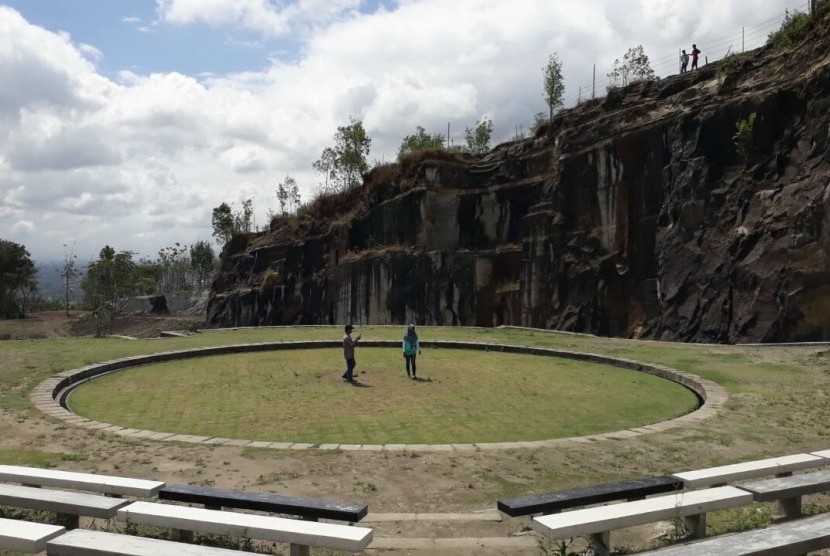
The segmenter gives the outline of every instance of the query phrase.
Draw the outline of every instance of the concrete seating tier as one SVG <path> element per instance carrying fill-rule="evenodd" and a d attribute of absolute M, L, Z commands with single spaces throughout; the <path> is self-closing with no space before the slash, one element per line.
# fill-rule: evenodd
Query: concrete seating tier
<path fill-rule="evenodd" d="M 49 490 L 40 488 L 14 485 L 0 485 L 0 504 L 15 507 L 56 512 L 69 530 L 78 526 L 79 516 L 84 516 L 108 519 L 115 517 L 118 509 L 130 503 L 128 500 L 97 495 L 65 491 Z"/>
<path fill-rule="evenodd" d="M 131 524 L 156 526 L 190 533 L 195 532 L 225 535 L 237 535 L 249 538 L 290 544 L 292 556 L 307 555 L 311 546 L 354 552 L 361 552 L 372 541 L 372 529 L 337 524 L 321 523 L 270 516 L 229 512 L 157 503 L 136 502 L 118 510 L 117 519 Z M 743 493 L 750 498 L 752 494 Z"/>
<path fill-rule="evenodd" d="M 7 465 L 0 465 L 0 481 L 19 483 L 29 486 L 43 486 L 88 491 L 119 496 L 154 497 L 165 484 L 164 482 L 75 472 Z"/>
<path fill-rule="evenodd" d="M 643 553 L 640 555 L 669 556 L 713 556 L 718 555 L 741 556 L 793 556 L 830 548 L 830 516 L 825 514 L 744 532 L 720 536 L 697 542 L 673 546 Z"/>
<path fill-rule="evenodd" d="M 781 476 L 789 475 L 796 471 L 820 467 L 830 464 L 830 459 L 812 454 L 796 454 L 793 455 L 746 462 L 674 474 L 670 476 L 683 481 L 686 488 L 698 488 L 724 484 L 734 481 L 774 475 Z"/>
<path fill-rule="evenodd" d="M 639 500 L 651 495 L 659 494 L 682 489 L 684 483 L 680 480 L 669 476 L 659 476 L 571 489 L 549 493 L 529 495 L 510 499 L 505 499 L 497 501 L 497 509 L 513 517 L 543 513 L 547 514 L 554 513 L 567 509 L 620 500 Z"/>
<path fill-rule="evenodd" d="M 787 518 L 793 518 L 801 516 L 801 496 L 816 493 L 830 491 L 830 471 L 820 471 L 791 476 L 764 480 L 738 485 L 738 487 L 753 494 L 754 499 L 759 502 L 778 501 L 780 510 Z"/>
<path fill-rule="evenodd" d="M 683 517 L 695 536 L 705 536 L 707 512 L 735 507 L 751 503 L 753 499 L 751 493 L 729 486 L 651 498 L 643 500 L 576 510 L 533 518 L 532 524 L 534 529 L 549 539 L 559 539 L 590 535 L 596 552 L 600 556 L 607 556 L 611 549 L 611 531 L 613 530 Z"/>
<path fill-rule="evenodd" d="M 197 545 L 191 545 L 177 542 L 96 531 L 76 529 L 47 542 L 46 546 L 47 556 L 160 556 L 164 555 L 187 556 L 241 556 L 255 553 Z"/>
<path fill-rule="evenodd" d="M 37 553 L 45 550 L 47 541 L 66 532 L 65 527 L 10 519 L 0 518 L 0 553 L 4 551 L 13 551 L 29 553 Z"/>
<path fill-rule="evenodd" d="M 325 519 L 356 523 L 367 515 L 368 507 L 364 504 L 331 501 L 318 499 L 292 497 L 275 494 L 222 489 L 190 485 L 170 485 L 159 490 L 159 499 L 199 504 L 208 509 L 235 508 L 300 516 L 304 519 L 314 521 Z"/>

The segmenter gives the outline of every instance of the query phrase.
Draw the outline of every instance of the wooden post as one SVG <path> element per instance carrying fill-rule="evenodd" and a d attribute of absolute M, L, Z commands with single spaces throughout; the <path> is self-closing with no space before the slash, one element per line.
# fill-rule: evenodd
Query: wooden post
<path fill-rule="evenodd" d="M 595 92 L 596 72 L 596 64 L 594 64 L 593 67 L 592 88 L 592 99 L 595 98 Z"/>

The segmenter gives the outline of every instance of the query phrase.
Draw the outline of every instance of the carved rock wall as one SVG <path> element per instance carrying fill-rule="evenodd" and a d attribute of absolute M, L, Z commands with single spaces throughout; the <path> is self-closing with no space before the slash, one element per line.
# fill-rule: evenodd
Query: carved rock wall
<path fill-rule="evenodd" d="M 217 325 L 316 323 L 482 325 L 514 324 L 618 336 L 724 342 L 830 339 L 830 60 L 830 18 L 794 51 L 756 51 L 727 66 L 710 65 L 697 71 L 655 82 L 639 83 L 563 112 L 531 139 L 502 145 L 481 158 L 429 153 L 392 170 L 370 173 L 361 191 L 343 193 L 315 220 L 276 220 L 270 233 L 236 238 L 227 245 L 208 309 L 208 322 Z M 738 120 L 757 114 L 749 156 L 738 154 L 733 138 Z"/>

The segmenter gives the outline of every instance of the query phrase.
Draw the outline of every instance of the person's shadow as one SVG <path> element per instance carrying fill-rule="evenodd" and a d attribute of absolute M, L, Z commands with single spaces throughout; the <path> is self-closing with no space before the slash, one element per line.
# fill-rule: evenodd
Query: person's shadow
<path fill-rule="evenodd" d="M 355 379 L 351 380 L 353 381 L 348 381 L 349 384 L 355 387 L 364 388 L 372 388 L 372 386 L 364 383 L 362 383 Z"/>
<path fill-rule="evenodd" d="M 431 378 L 429 378 L 415 377 L 413 380 L 417 382 L 423 382 L 430 383 L 432 382 Z"/>

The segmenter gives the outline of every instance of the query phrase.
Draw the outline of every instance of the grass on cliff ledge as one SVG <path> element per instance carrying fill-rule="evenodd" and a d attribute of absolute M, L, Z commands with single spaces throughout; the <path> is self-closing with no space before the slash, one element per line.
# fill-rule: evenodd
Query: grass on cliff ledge
<path fill-rule="evenodd" d="M 342 349 L 288 350 L 216 356 L 149 365 L 99 378 L 80 387 L 69 398 L 70 409 L 85 417 L 126 427 L 197 435 L 285 442 L 367 444 L 434 444 L 527 441 L 601 433 L 654 423 L 692 411 L 698 405 L 694 394 L 679 385 L 645 373 L 551 357 L 468 350 L 426 349 L 418 358 L 419 380 L 407 380 L 399 348 L 366 347 L 357 349 L 357 385 L 350 385 L 341 379 L 343 368 Z"/>

